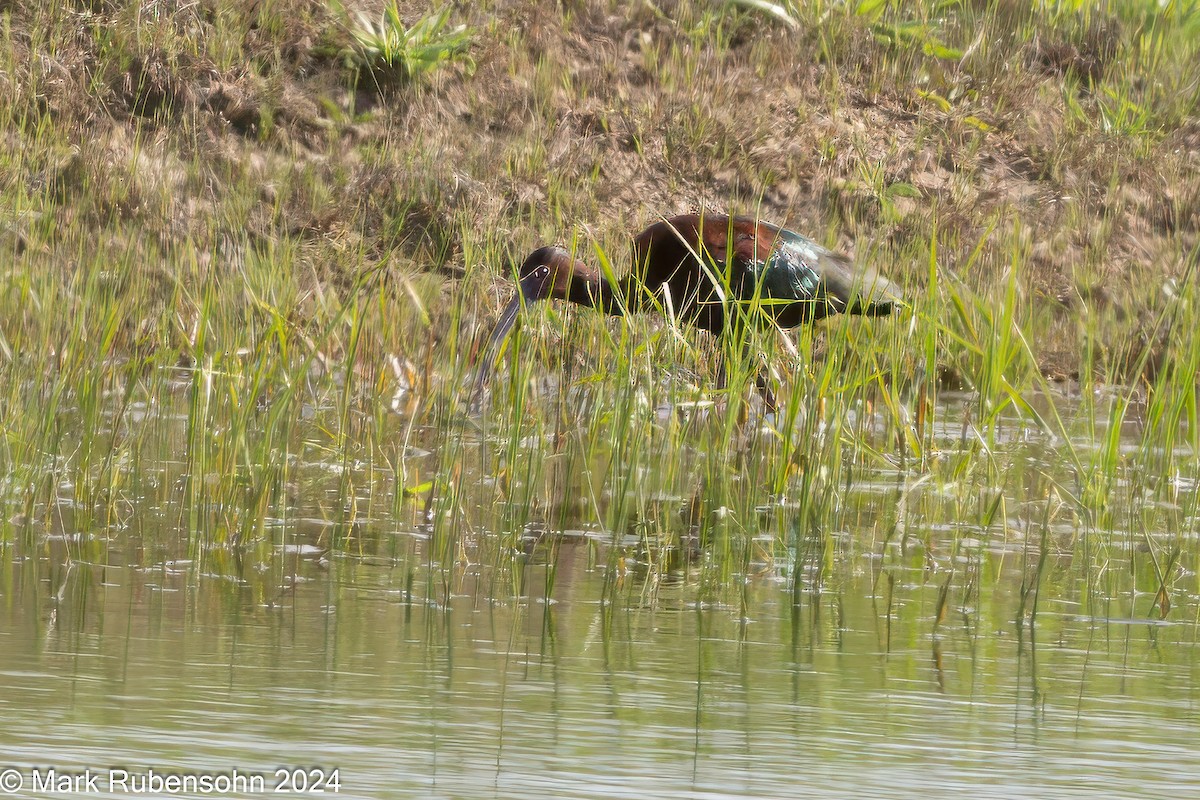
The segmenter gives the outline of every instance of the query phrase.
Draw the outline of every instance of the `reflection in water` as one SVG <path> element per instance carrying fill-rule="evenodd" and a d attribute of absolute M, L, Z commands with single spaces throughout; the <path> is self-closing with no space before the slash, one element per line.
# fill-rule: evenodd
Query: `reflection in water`
<path fill-rule="evenodd" d="M 440 579 L 382 555 L 325 557 L 322 550 L 282 549 L 261 567 L 212 552 L 200 563 L 170 560 L 141 567 L 47 557 L 17 559 L 7 547 L 0 583 L 4 620 L 0 633 L 4 761 L 27 771 L 35 767 L 271 772 L 281 766 L 340 768 L 341 795 L 467 797 L 928 796 L 970 791 L 973 796 L 1161 796 L 1192 786 L 1200 765 L 1193 627 L 1119 623 L 1080 616 L 1069 606 L 1041 609 L 1033 623 L 1014 624 L 1021 593 L 999 580 L 986 608 L 947 611 L 944 585 L 890 572 L 877 582 L 865 567 L 835 586 L 804 592 L 797 606 L 785 582 L 748 580 L 744 599 L 726 603 L 704 600 L 701 587 L 688 579 L 649 588 L 633 569 L 610 575 L 606 548 L 578 535 L 543 544 L 516 559 L 513 575 L 490 566 L 457 566 Z M 521 599 L 491 601 L 497 581 L 516 582 Z M 397 553 L 429 544 L 418 538 L 397 546 Z"/>
<path fill-rule="evenodd" d="M 680 449 L 659 428 L 606 444 L 609 420 L 561 430 L 526 447 L 527 431 L 473 432 L 429 442 L 414 428 L 376 431 L 379 442 L 402 442 L 387 469 L 369 458 L 329 461 L 319 414 L 287 452 L 261 451 L 280 472 L 205 483 L 196 463 L 176 457 L 183 435 L 165 421 L 105 486 L 84 492 L 64 481 L 55 500 L 13 492 L 28 508 L 0 524 L 0 768 L 108 769 L 272 774 L 279 767 L 339 769 L 341 795 L 352 797 L 694 797 L 1165 796 L 1193 788 L 1200 772 L 1196 620 L 1200 615 L 1186 539 L 1195 525 L 1195 479 L 1179 477 L 1172 506 L 1150 493 L 1132 498 L 1142 505 L 1085 518 L 1060 500 L 1068 483 L 1047 443 L 1005 428 L 1002 472 L 952 425 L 934 435 L 942 449 L 922 476 L 827 450 L 837 469 L 778 451 L 780 437 L 739 429 L 730 453 Z"/>

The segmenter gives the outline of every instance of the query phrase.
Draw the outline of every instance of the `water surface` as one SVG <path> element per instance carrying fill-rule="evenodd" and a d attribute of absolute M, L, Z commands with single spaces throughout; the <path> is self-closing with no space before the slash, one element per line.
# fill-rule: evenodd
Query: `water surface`
<path fill-rule="evenodd" d="M 649 514 L 686 511 L 690 500 L 658 485 L 626 529 L 613 531 L 602 520 L 611 498 L 530 512 L 546 522 L 523 532 L 471 530 L 445 541 L 424 521 L 436 511 L 432 502 L 369 503 L 371 512 L 345 524 L 346 471 L 314 461 L 301 463 L 261 536 L 247 544 L 198 546 L 188 527 L 225 512 L 190 513 L 181 499 L 182 458 L 146 460 L 122 510 L 84 514 L 65 485 L 57 515 L 10 519 L 0 551 L 0 762 L 22 775 L 21 797 L 62 796 L 31 789 L 34 770 L 265 774 L 272 782 L 277 768 L 337 770 L 340 797 L 682 798 L 767 797 L 1188 797 L 1200 788 L 1200 693 L 1195 575 L 1172 583 L 1171 606 L 1162 614 L 1149 559 L 1131 559 L 1124 579 L 1080 564 L 1080 535 L 1103 536 L 1110 560 L 1146 547 L 1141 536 L 1085 529 L 1055 508 L 1049 453 L 1036 437 L 1013 434 L 1006 457 L 1043 466 L 1004 486 L 1004 509 L 987 527 L 959 515 L 965 492 L 946 481 L 918 483 L 901 471 L 859 469 L 844 492 L 844 530 L 827 532 L 830 553 L 795 559 L 772 509 L 739 524 L 755 542 L 731 576 L 711 567 L 721 524 L 707 525 L 661 569 L 637 537 Z M 1029 584 L 1042 542 L 1050 542 L 1035 613 Z M 475 487 L 490 485 L 470 472 L 481 460 L 467 453 L 459 479 Z M 804 574 L 797 590 L 789 576 L 799 563 Z"/>

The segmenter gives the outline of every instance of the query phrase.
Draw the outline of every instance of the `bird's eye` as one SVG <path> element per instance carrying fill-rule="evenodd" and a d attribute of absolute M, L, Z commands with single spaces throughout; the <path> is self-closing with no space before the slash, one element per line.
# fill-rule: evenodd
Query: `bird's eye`
<path fill-rule="evenodd" d="M 538 269 L 538 275 L 541 277 L 546 277 L 549 273 L 548 267 L 543 266 Z"/>

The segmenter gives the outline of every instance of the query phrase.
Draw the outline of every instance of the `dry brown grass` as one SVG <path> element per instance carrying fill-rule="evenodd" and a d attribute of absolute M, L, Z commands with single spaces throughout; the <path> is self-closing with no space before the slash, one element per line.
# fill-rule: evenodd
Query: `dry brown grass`
<path fill-rule="evenodd" d="M 474 71 L 452 65 L 419 82 L 377 90 L 365 80 L 353 85 L 338 51 L 351 41 L 342 20 L 318 0 L 267 0 L 247 6 L 215 0 L 180 4 L 112 1 L 31 8 L 13 3 L 4 10 L 3 109 L 8 156 L 0 174 L 6 251 L 68 273 L 85 247 L 137 252 L 149 271 L 172 272 L 172 259 L 189 250 L 204 269 L 235 263 L 238 249 L 294 248 L 297 284 L 314 289 L 387 257 L 413 270 L 466 275 L 468 291 L 495 285 L 506 258 L 545 240 L 590 236 L 607 246 L 656 217 L 700 206 L 760 213 L 838 246 L 885 260 L 885 271 L 919 286 L 931 237 L 937 235 L 944 268 L 955 272 L 989 229 L 995 230 L 965 282 L 986 287 L 1016 260 L 1045 334 L 1039 352 L 1046 373 L 1068 376 L 1079 360 L 1079 314 L 1105 315 L 1113 341 L 1126 341 L 1151 314 L 1163 285 L 1197 249 L 1200 226 L 1200 123 L 1192 108 L 1200 66 L 1194 47 L 1169 54 L 1176 62 L 1145 67 L 1128 63 L 1143 29 L 1102 6 L 1079 25 L 1035 19 L 1012 1 L 968 5 L 942 24 L 941 37 L 967 52 L 958 62 L 883 43 L 867 22 L 838 7 L 794 32 L 760 18 L 708 3 L 591 3 L 503 0 L 460 12 L 474 31 Z M 1152 113 L 1147 129 L 1112 130 L 1096 122 L 1112 86 L 1127 90 Z M 403 3 L 406 20 L 427 12 L 424 3 Z"/>

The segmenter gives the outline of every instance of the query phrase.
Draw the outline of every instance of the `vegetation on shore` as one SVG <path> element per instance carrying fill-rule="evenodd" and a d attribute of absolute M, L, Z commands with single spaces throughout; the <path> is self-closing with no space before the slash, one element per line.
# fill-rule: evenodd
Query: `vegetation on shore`
<path fill-rule="evenodd" d="M 866 475 L 895 482 L 900 500 L 869 543 L 901 564 L 912 556 L 891 546 L 915 534 L 967 598 L 982 582 L 954 574 L 959 554 L 976 566 L 1024 520 L 1031 604 L 1049 554 L 1077 554 L 1081 595 L 1152 592 L 1165 615 L 1181 580 L 1194 592 L 1200 346 L 1194 324 L 1200 201 L 1200 10 L 1191 2 L 1019 2 L 619 3 L 519 0 L 434 9 L 418 3 L 352 8 L 309 0 L 168 4 L 96 0 L 66 4 L 0 4 L 0 247 L 8 256 L 0 305 L 0 407 L 5 514 L 0 541 L 32 541 L 71 512 L 78 556 L 94 560 L 147 509 L 171 509 L 174 531 L 193 553 L 228 544 L 268 552 L 299 493 L 323 486 L 319 512 L 338 524 L 323 544 L 362 547 L 364 520 L 429 527 L 429 565 L 523 553 L 528 532 L 594 523 L 665 571 L 691 538 L 706 545 L 713 582 L 764 563 L 791 576 L 828 577 L 849 521 L 848 488 Z M 759 214 L 865 260 L 909 289 L 914 313 L 896 322 L 838 320 L 801 334 L 798 351 L 768 332 L 758 342 L 786 379 L 780 414 L 746 425 L 738 380 L 712 405 L 712 343 L 654 320 L 607 320 L 554 307 L 528 317 L 482 418 L 464 413 L 469 366 L 478 338 L 510 291 L 510 266 L 536 244 L 559 241 L 622 271 L 628 234 L 662 216 L 696 208 Z M 1014 443 L 1012 427 L 1035 430 L 1052 465 L 1029 464 Z M 916 524 L 933 518 L 972 520 L 978 537 Z M 1078 399 L 1078 413 L 1062 413 L 1060 379 Z M 966 391 L 951 420 L 941 396 Z"/>

